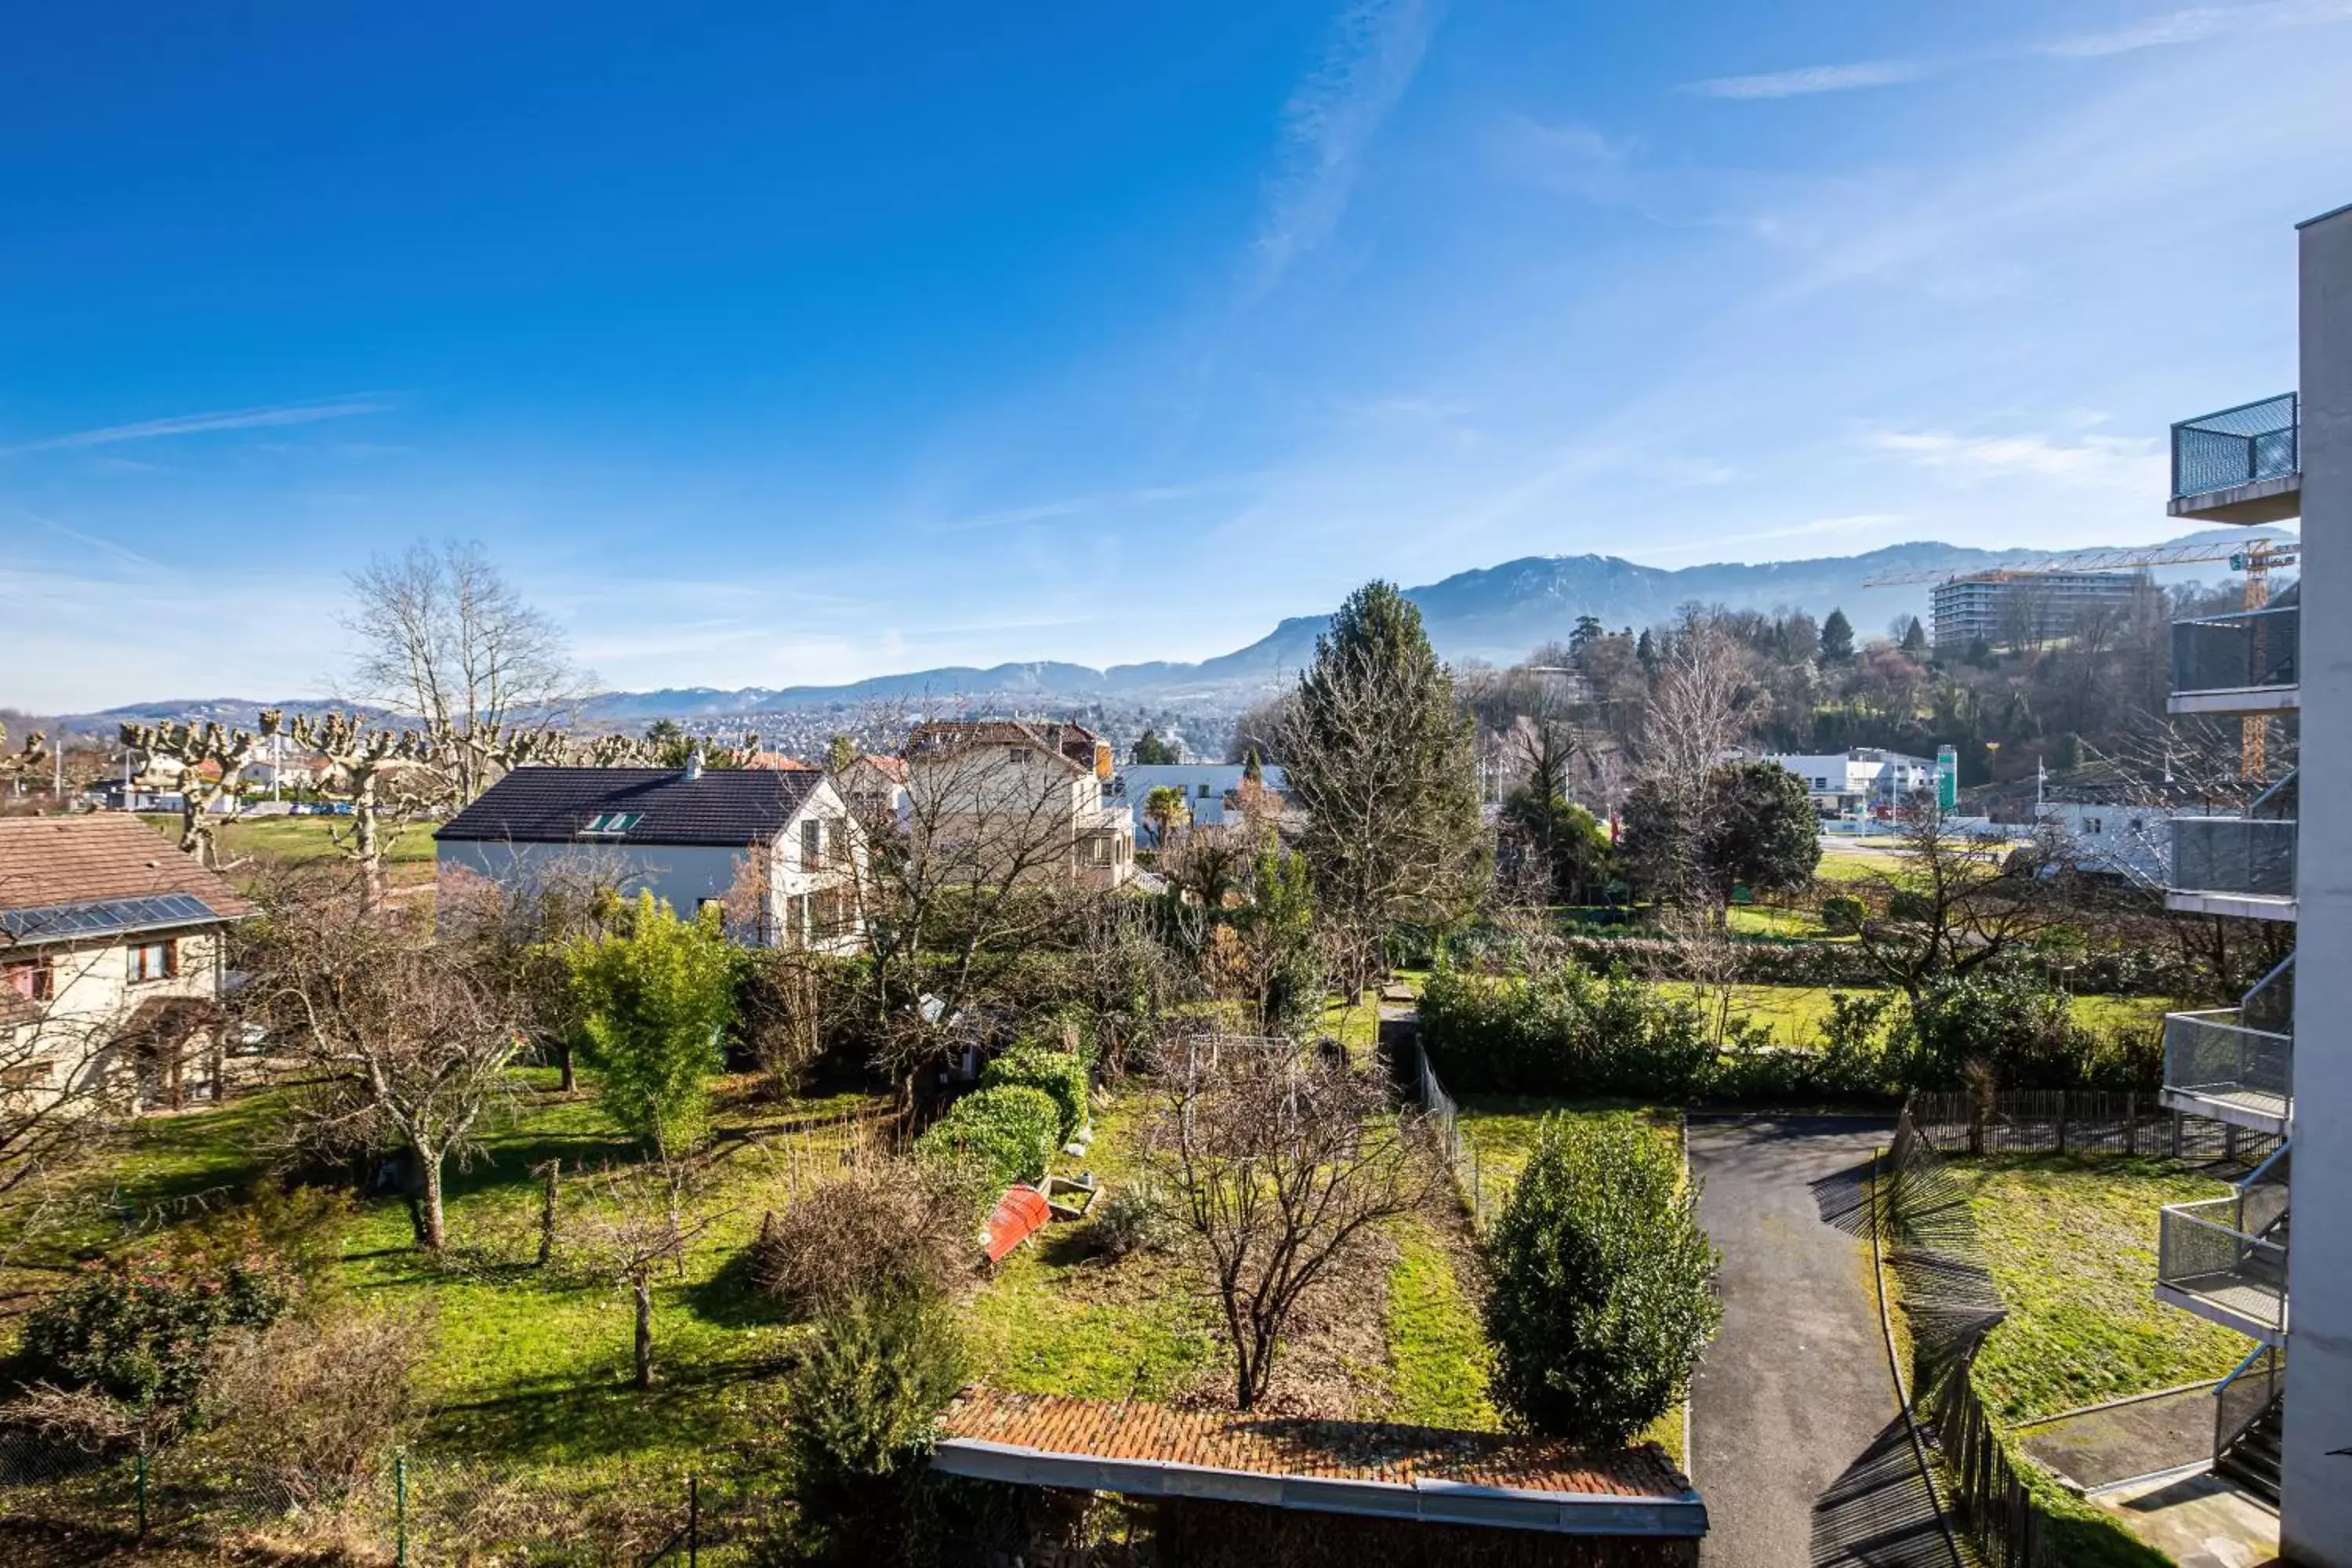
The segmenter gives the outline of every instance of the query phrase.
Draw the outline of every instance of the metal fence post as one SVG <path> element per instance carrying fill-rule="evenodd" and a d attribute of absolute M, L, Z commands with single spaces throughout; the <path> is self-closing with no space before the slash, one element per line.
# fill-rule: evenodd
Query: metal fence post
<path fill-rule="evenodd" d="M 148 1499 L 148 1457 L 143 1451 L 136 1456 L 135 1468 L 135 1486 L 137 1536 L 142 1540 L 148 1532 L 149 1521 Z"/>
<path fill-rule="evenodd" d="M 406 1517 L 407 1486 L 405 1455 L 404 1451 L 395 1454 L 394 1474 L 395 1487 L 395 1568 L 406 1568 L 408 1561 L 408 1543 Z"/>

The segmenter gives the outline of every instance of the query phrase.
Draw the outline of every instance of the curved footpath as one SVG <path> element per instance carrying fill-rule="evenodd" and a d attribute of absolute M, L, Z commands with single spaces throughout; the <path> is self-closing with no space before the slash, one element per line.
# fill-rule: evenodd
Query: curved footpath
<path fill-rule="evenodd" d="M 1887 1364 L 1871 1265 L 1864 1177 L 1875 1149 L 1891 1138 L 1892 1122 L 1853 1117 L 1693 1117 L 1687 1137 L 1693 1170 L 1705 1181 L 1699 1218 L 1720 1252 L 1724 1322 L 1694 1382 L 1691 1470 L 1711 1519 L 1701 1558 L 1706 1568 L 1852 1568 L 1855 1565 L 1954 1568 L 1953 1557 L 1911 1447 Z"/>

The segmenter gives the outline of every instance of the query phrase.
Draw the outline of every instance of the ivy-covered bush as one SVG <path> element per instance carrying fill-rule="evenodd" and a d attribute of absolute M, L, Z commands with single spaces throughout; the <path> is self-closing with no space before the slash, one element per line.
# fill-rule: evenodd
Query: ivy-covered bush
<path fill-rule="evenodd" d="M 1620 1447 L 1679 1401 L 1722 1312 L 1711 1286 L 1717 1258 L 1696 1220 L 1697 1185 L 1685 1180 L 1676 1152 L 1634 1123 L 1551 1117 L 1545 1121 L 1528 1165 L 1486 1244 L 1491 1284 L 1483 1313 L 1495 1356 L 1494 1396 L 1524 1429 L 1601 1448 Z"/>
<path fill-rule="evenodd" d="M 9 1371 L 19 1386 L 41 1384 L 100 1394 L 141 1416 L 168 1415 L 183 1428 L 202 1424 L 200 1405 L 215 1342 L 234 1330 L 268 1328 L 289 1313 L 299 1293 L 299 1278 L 283 1260 L 267 1254 L 234 1257 L 179 1256 L 159 1247 L 93 1266 L 82 1278 L 28 1314 L 19 1351 Z"/>
<path fill-rule="evenodd" d="M 1085 1061 L 1076 1054 L 1049 1047 L 1038 1042 L 1024 1040 L 990 1060 L 981 1076 L 982 1089 L 1011 1086 L 1027 1087 L 1042 1091 L 1054 1100 L 1060 1116 L 1057 1144 L 1067 1142 L 1087 1124 L 1088 1114 L 1089 1074 Z"/>
<path fill-rule="evenodd" d="M 1037 1088 L 1011 1084 L 982 1089 L 958 1100 L 945 1116 L 919 1137 L 916 1149 L 928 1159 L 971 1164 L 996 1186 L 1042 1178 L 1058 1145 L 1061 1111 L 1054 1100 Z"/>

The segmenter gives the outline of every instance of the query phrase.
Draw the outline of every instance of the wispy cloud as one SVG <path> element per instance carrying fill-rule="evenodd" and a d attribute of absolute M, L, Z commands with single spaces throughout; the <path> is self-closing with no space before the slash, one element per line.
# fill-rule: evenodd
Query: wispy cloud
<path fill-rule="evenodd" d="M 1117 515 L 1143 508 L 1233 491 L 1248 484 L 1255 476 L 1244 475 L 1229 478 L 1084 494 L 985 512 L 933 524 L 927 531 L 935 533 L 953 533 L 1014 526 L 1087 515 Z"/>
<path fill-rule="evenodd" d="M 1808 67 L 1767 73 L 1715 79 L 1690 84 L 1687 90 L 1705 96 L 1739 100 L 1778 99 L 1903 84 L 1929 76 L 1935 68 L 1924 62 L 1891 59 Z"/>
<path fill-rule="evenodd" d="M 389 395 L 367 394 L 336 399 L 188 415 L 96 428 L 50 437 L 0 448 L 0 455 L 85 448 L 129 442 L 228 431 L 292 426 L 388 412 L 397 405 Z"/>
<path fill-rule="evenodd" d="M 2196 6 L 2159 15 L 2114 29 L 2059 38 L 2035 46 L 2030 52 L 2060 58 L 2090 58 L 2201 41 L 2222 34 L 2326 24 L 2352 19 L 2352 0 L 2266 0 L 2261 3 L 2232 6 Z"/>
<path fill-rule="evenodd" d="M 2153 470 L 2163 464 L 2156 439 L 2091 435 L 2069 441 L 2032 433 L 1998 436 L 1969 436 L 1948 431 L 1875 431 L 1866 440 L 1871 447 L 1925 468 L 1945 471 L 1966 480 L 2022 477 L 2088 485 L 2130 487 L 2139 493 L 2155 493 Z"/>
<path fill-rule="evenodd" d="M 1365 150 L 1418 72 L 1440 10 L 1439 0 L 1352 0 L 1335 26 L 1333 40 L 1318 68 L 1299 86 L 1285 109 L 1280 156 L 1255 246 L 1258 264 L 1251 292 L 1257 298 L 1272 291 L 1293 264 L 1327 239 L 1346 210 Z"/>
<path fill-rule="evenodd" d="M 1905 522 L 1906 515 L 1901 513 L 1869 513 L 1820 518 L 1793 525 L 1708 538 L 1686 543 L 1648 545 L 1645 552 L 1647 557 L 1669 559 L 1685 557 L 1738 544 L 1817 536 L 1850 536 L 1885 530 Z"/>
<path fill-rule="evenodd" d="M 1969 55 L 1940 60 L 1885 59 L 1806 67 L 1774 72 L 1713 79 L 1688 84 L 1685 90 L 1705 96 L 1738 100 L 1769 100 L 1911 83 L 1966 66 L 2032 58 L 2092 59 L 2152 48 L 2196 43 L 2230 33 L 2326 24 L 2352 19 L 2352 0 L 2262 0 L 2238 6 L 2200 5 L 2158 14 L 2114 28 L 2030 42 L 2000 45 Z"/>

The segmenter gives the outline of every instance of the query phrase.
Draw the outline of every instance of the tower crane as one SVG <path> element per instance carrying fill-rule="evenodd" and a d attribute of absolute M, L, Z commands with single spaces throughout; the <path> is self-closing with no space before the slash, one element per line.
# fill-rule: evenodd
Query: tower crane
<path fill-rule="evenodd" d="M 1887 573 L 1867 579 L 1865 587 L 1925 582 L 1942 583 L 1965 578 L 1998 580 L 2066 573 L 2143 569 L 2221 562 L 2244 575 L 2243 609 L 2261 610 L 2270 602 L 2270 573 L 2297 563 L 2298 542 L 2273 537 L 2242 541 L 2204 541 L 2154 547 L 2091 549 L 2037 558 L 2030 562 L 1969 571 L 1944 569 Z M 2266 770 L 2267 718 L 2260 714 L 2242 718 L 2241 776 L 2260 778 Z M 2263 660 L 2265 628 L 2258 622 L 2252 628 L 2257 668 Z"/>

